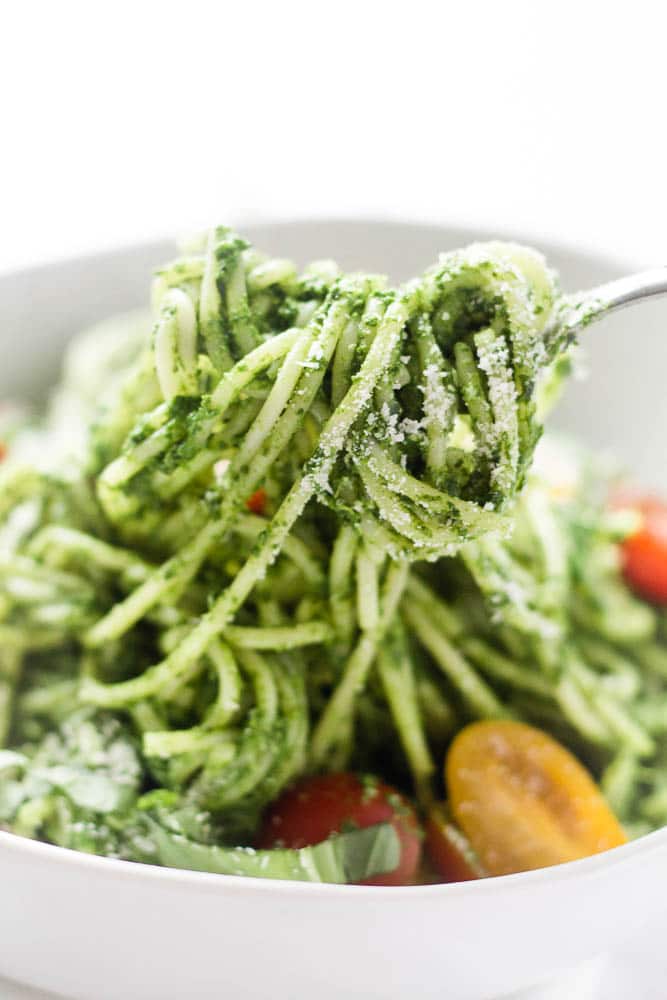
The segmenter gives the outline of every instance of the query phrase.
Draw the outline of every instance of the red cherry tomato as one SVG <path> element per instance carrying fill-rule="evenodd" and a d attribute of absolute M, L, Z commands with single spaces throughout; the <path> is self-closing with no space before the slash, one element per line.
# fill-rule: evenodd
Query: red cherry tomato
<path fill-rule="evenodd" d="M 425 824 L 425 844 L 427 853 L 435 869 L 445 882 L 455 882 L 473 880 L 485 877 L 485 873 L 467 838 L 448 816 L 444 809 L 436 806 L 431 811 Z"/>
<path fill-rule="evenodd" d="M 246 508 L 253 513 L 260 516 L 264 515 L 266 508 L 267 496 L 266 491 L 261 487 L 246 500 Z"/>
<path fill-rule="evenodd" d="M 409 802 L 394 789 L 374 778 L 362 778 L 350 773 L 337 773 L 304 779 L 290 789 L 268 810 L 258 841 L 258 848 L 270 848 L 280 846 L 299 848 L 322 842 L 332 834 L 343 832 L 347 827 L 364 828 L 387 821 L 391 822 L 401 842 L 401 855 L 398 867 L 394 871 L 367 879 L 361 884 L 392 886 L 413 884 L 420 859 L 422 835 L 416 815 Z"/>
<path fill-rule="evenodd" d="M 623 542 L 621 548 L 624 574 L 628 583 L 635 592 L 648 601 L 662 605 L 667 604 L 667 504 L 657 499 L 649 497 L 628 497 L 624 501 L 618 500 L 615 505 L 622 505 L 638 511 L 642 517 L 642 525 L 638 531 Z"/>

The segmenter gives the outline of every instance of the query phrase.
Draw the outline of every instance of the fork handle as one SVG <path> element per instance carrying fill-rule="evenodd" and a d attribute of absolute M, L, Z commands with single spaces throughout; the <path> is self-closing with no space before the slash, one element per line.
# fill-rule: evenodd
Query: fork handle
<path fill-rule="evenodd" d="M 667 294 L 667 266 L 660 266 L 607 282 L 588 291 L 565 297 L 552 323 L 552 334 L 565 344 L 573 341 L 577 333 L 592 323 L 613 312 L 638 302 Z"/>

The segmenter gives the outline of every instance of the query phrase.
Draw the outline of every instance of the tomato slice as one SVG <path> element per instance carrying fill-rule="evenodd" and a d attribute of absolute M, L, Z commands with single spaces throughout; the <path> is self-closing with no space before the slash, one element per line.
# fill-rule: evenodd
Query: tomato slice
<path fill-rule="evenodd" d="M 483 867 L 489 874 L 500 875 L 554 865 L 591 855 L 625 843 L 626 836 L 589 773 L 573 755 L 549 735 L 529 725 L 504 720 L 476 722 L 468 726 L 457 735 L 448 753 L 445 770 L 450 806 L 455 820 L 469 840 Z"/>
<path fill-rule="evenodd" d="M 267 501 L 267 492 L 262 488 L 261 487 L 246 500 L 246 508 L 253 513 L 261 516 L 265 514 Z"/>
<path fill-rule="evenodd" d="M 362 885 L 404 885 L 413 884 L 421 856 L 422 832 L 414 810 L 408 801 L 394 789 L 373 777 L 362 777 L 349 773 L 337 773 L 304 779 L 286 792 L 269 808 L 256 845 L 261 848 L 279 847 L 298 848 L 322 842 L 332 835 L 350 828 L 363 828 L 383 822 L 392 822 L 401 843 L 401 855 L 396 870 L 365 880 Z"/>
<path fill-rule="evenodd" d="M 632 589 L 647 601 L 661 605 L 667 605 L 667 504 L 654 497 L 637 497 L 627 496 L 623 500 L 619 499 L 615 502 L 615 506 L 622 505 L 638 511 L 642 518 L 642 524 L 639 530 L 624 541 L 621 546 L 623 569 L 626 580 Z"/>
<path fill-rule="evenodd" d="M 486 873 L 466 837 L 451 819 L 446 809 L 442 806 L 434 806 L 430 812 L 425 827 L 425 844 L 427 853 L 435 869 L 445 882 L 456 882 L 472 880 L 485 877 Z"/>

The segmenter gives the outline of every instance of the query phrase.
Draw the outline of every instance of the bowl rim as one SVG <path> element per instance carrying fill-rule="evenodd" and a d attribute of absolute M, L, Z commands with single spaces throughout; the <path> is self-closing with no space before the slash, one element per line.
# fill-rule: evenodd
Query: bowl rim
<path fill-rule="evenodd" d="M 134 880 L 140 879 L 171 885 L 190 885 L 195 888 L 216 892 L 252 892 L 261 894 L 281 892 L 293 896 L 309 895 L 318 898 L 341 898 L 353 895 L 367 901 L 378 900 L 378 892 L 384 901 L 435 901 L 444 896 L 486 897 L 507 891 L 514 892 L 557 883 L 590 880 L 636 861 L 638 856 L 647 857 L 667 849 L 667 826 L 618 847 L 573 861 L 529 871 L 468 881 L 408 886 L 371 886 L 304 882 L 285 879 L 271 879 L 178 869 L 90 854 L 42 842 L 0 830 L 0 857 L 4 853 L 45 864 L 54 863 L 58 866 L 93 872 L 99 876 Z"/>
<path fill-rule="evenodd" d="M 573 255 L 586 264 L 601 267 L 622 274 L 647 264 L 636 258 L 612 251 L 599 251 L 589 242 L 580 247 L 557 238 L 537 239 L 535 233 L 505 229 L 501 226 L 485 227 L 478 223 L 470 224 L 456 220 L 433 220 L 388 213 L 380 215 L 371 213 L 367 216 L 360 213 L 355 215 L 281 216 L 266 218 L 257 217 L 250 220 L 232 219 L 228 224 L 244 235 L 272 229 L 292 229 L 315 230 L 327 227 L 338 226 L 351 229 L 358 228 L 420 230 L 434 235 L 443 231 L 467 233 L 471 242 L 497 240 L 519 243 L 534 247 L 546 257 Z M 121 259 L 126 255 L 161 251 L 170 245 L 177 250 L 179 236 L 166 234 L 156 234 L 144 240 L 122 242 L 80 253 L 75 252 L 53 257 L 25 266 L 0 268 L 0 282 L 32 276 L 76 264 L 106 260 Z"/>
<path fill-rule="evenodd" d="M 103 877 L 137 880 L 168 885 L 189 885 L 200 890 L 224 893 L 276 894 L 327 899 L 354 898 L 377 901 L 380 892 L 384 901 L 436 900 L 445 897 L 482 897 L 508 890 L 514 892 L 540 885 L 588 879 L 628 864 L 640 856 L 649 856 L 667 847 L 667 826 L 621 846 L 574 861 L 529 871 L 462 882 L 407 886 L 367 886 L 301 882 L 292 880 L 270 879 L 177 869 L 95 855 L 34 840 L 0 829 L 0 855 L 8 853 L 17 859 L 21 858 L 94 872 Z M 311 230 L 326 227 L 419 230 L 435 235 L 439 232 L 465 233 L 471 242 L 499 239 L 535 246 L 547 257 L 572 255 L 585 264 L 621 274 L 637 267 L 637 261 L 610 252 L 598 252 L 589 245 L 582 248 L 550 238 L 543 240 L 536 235 L 491 230 L 457 221 L 435 221 L 389 214 L 382 216 L 298 216 L 234 221 L 235 228 L 248 234 L 269 229 L 295 229 Z M 126 255 L 160 251 L 174 241 L 158 237 L 142 241 L 130 242 L 96 251 L 71 254 L 25 267 L 3 269 L 0 273 L 0 290 L 3 283 L 86 262 L 121 259 Z"/>

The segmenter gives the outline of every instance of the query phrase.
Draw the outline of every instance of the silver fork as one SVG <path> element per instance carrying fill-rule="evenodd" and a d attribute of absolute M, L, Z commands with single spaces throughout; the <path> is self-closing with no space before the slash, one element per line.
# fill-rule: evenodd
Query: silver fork
<path fill-rule="evenodd" d="M 577 333 L 592 323 L 631 304 L 667 294 L 667 265 L 647 270 L 611 281 L 584 292 L 564 297 L 559 305 L 550 325 L 549 334 L 567 343 L 573 340 Z"/>

